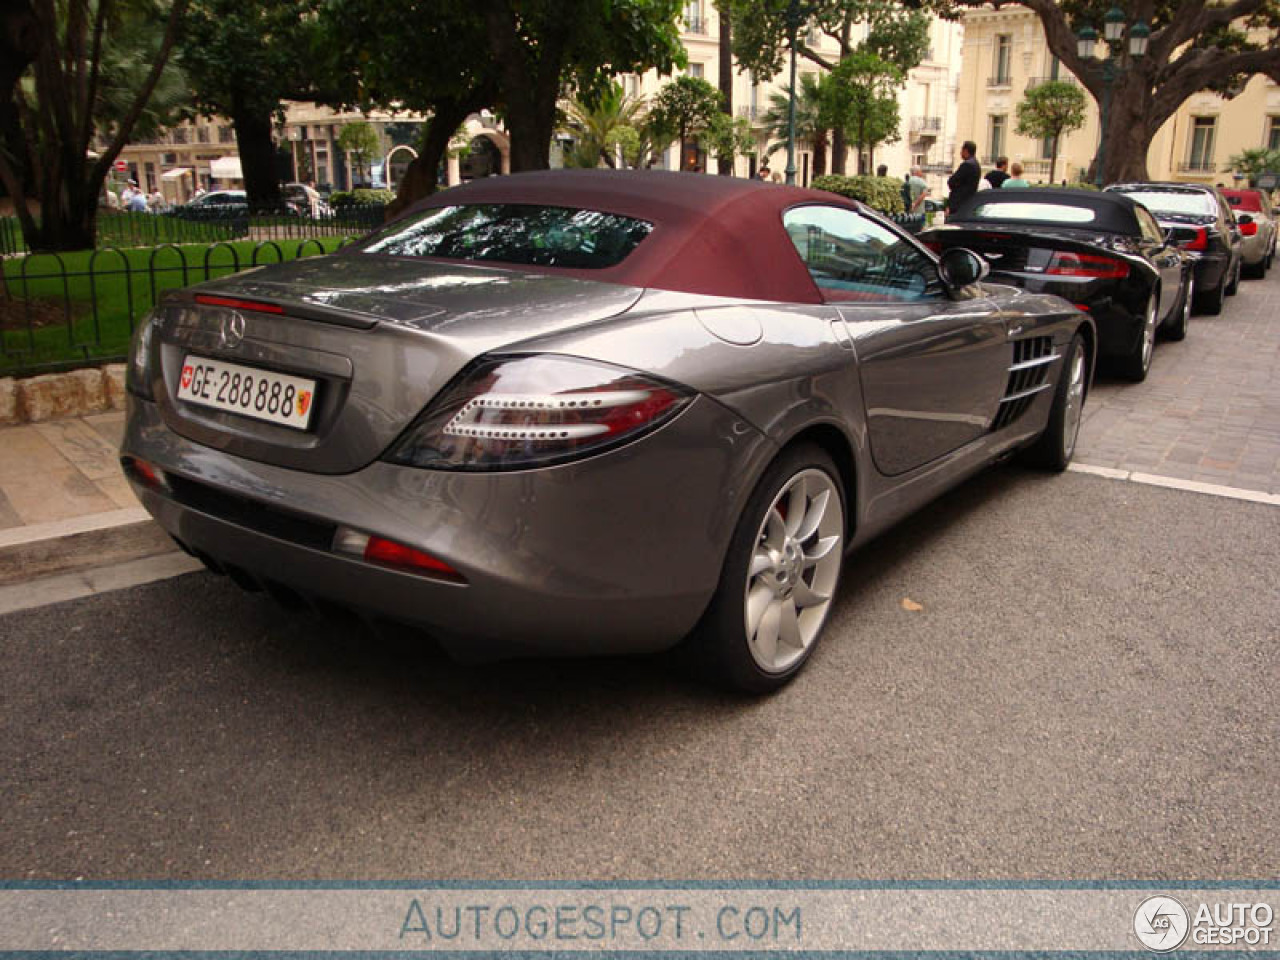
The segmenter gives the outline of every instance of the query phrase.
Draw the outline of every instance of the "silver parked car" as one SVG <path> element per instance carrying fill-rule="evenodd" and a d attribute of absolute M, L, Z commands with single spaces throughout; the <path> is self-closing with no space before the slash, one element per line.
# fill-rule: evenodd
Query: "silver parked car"
<path fill-rule="evenodd" d="M 1263 190 L 1248 188 L 1220 189 L 1220 191 L 1230 206 L 1242 235 L 1243 274 L 1253 278 L 1261 278 L 1272 265 L 1277 243 L 1277 215 L 1271 204 L 1269 194 Z"/>
<path fill-rule="evenodd" d="M 1020 449 L 1053 470 L 1071 460 L 1098 341 L 1090 317 L 1061 299 L 983 282 L 986 266 L 973 252 L 954 248 L 939 258 L 862 205 L 830 194 L 728 178 L 652 172 L 556 171 L 486 179 L 436 195 L 343 253 L 256 269 L 170 294 L 136 333 L 129 371 L 130 404 L 122 463 L 144 505 L 184 548 L 243 585 L 326 600 L 426 628 L 460 659 L 658 651 L 686 641 L 713 678 L 748 691 L 772 690 L 792 677 L 811 655 L 835 598 L 844 555 L 967 476 Z"/>

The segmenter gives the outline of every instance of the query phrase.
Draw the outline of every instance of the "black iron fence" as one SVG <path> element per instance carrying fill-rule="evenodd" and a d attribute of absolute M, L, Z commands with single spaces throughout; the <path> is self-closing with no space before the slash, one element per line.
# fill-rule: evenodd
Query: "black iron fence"
<path fill-rule="evenodd" d="M 147 212 L 101 211 L 97 219 L 97 246 L 125 248 L 187 243 L 212 243 L 242 239 L 261 241 L 326 237 L 346 237 L 366 233 L 382 225 L 385 220 L 385 204 L 354 203 L 340 205 L 315 214 L 299 212 L 290 206 L 274 212 L 249 214 L 247 206 L 230 204 L 201 207 L 191 205 L 173 208 L 165 212 Z M 24 253 L 29 249 L 17 217 L 0 218 L 0 256 Z"/>
<path fill-rule="evenodd" d="M 224 240 L 197 246 L 166 243 L 147 248 L 108 247 L 78 254 L 36 253 L 0 262 L 0 376 L 43 372 L 82 365 L 86 363 L 124 360 L 135 324 L 156 304 L 162 291 L 224 276 L 250 267 L 333 252 L 356 238 L 352 236 L 298 239 Z"/>

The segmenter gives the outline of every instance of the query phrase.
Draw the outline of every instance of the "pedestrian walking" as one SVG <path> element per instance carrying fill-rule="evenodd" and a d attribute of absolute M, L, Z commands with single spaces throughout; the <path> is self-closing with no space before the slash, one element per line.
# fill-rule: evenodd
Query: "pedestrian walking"
<path fill-rule="evenodd" d="M 1003 182 L 1001 189 L 1029 188 L 1031 186 L 1029 182 L 1023 178 L 1023 167 L 1020 163 L 1015 161 L 1010 167 L 1011 176 Z"/>
<path fill-rule="evenodd" d="M 954 210 L 976 194 L 981 176 L 981 170 L 976 157 L 976 144 L 972 141 L 965 141 L 960 149 L 961 162 L 948 180 L 947 185 L 950 192 L 947 200 L 948 210 Z"/>
<path fill-rule="evenodd" d="M 927 182 L 923 176 L 922 166 L 917 165 L 912 167 L 906 184 L 910 195 L 910 201 L 908 212 L 914 214 L 920 212 L 924 207 L 926 199 L 931 192 Z"/>

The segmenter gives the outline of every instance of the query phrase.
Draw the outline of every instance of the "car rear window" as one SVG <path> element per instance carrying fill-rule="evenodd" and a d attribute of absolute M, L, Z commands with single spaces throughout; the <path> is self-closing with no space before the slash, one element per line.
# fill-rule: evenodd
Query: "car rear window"
<path fill-rule="evenodd" d="M 1067 224 L 1087 224 L 1095 221 L 1096 213 L 1093 209 L 1060 203 L 1044 202 L 980 202 L 968 217 L 975 219 L 1010 221 L 1034 221 Z"/>
<path fill-rule="evenodd" d="M 1217 207 L 1214 197 L 1209 193 L 1197 191 L 1138 189 L 1138 190 L 1117 190 L 1141 203 L 1154 213 L 1201 215 L 1213 216 L 1217 214 Z"/>
<path fill-rule="evenodd" d="M 430 257 L 581 269 L 604 269 L 621 263 L 652 231 L 653 223 L 601 211 L 554 206 L 515 204 L 473 204 L 431 208 L 386 227 L 360 244 L 359 252 L 407 257 Z"/>
<path fill-rule="evenodd" d="M 1262 212 L 1261 198 L 1258 193 L 1251 191 L 1222 191 L 1225 197 L 1232 208 L 1252 212 Z"/>

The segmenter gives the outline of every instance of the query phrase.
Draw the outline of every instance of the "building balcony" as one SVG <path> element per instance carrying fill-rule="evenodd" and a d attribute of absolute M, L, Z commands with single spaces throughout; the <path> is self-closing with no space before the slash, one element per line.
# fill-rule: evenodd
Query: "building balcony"
<path fill-rule="evenodd" d="M 942 131 L 942 118 L 938 116 L 914 116 L 910 118 L 909 128 L 912 133 L 921 136 L 928 136 L 937 137 Z"/>
<path fill-rule="evenodd" d="M 685 16 L 683 19 L 683 32 L 700 36 L 704 36 L 708 35 L 709 29 L 706 19 L 701 16 Z"/>
<path fill-rule="evenodd" d="M 745 117 L 754 123 L 760 120 L 765 110 L 756 105 L 739 105 L 736 109 L 736 115 L 740 117 Z"/>
<path fill-rule="evenodd" d="M 996 75 L 987 77 L 987 88 L 1008 88 L 1012 86 L 1013 81 L 1011 75 Z"/>
<path fill-rule="evenodd" d="M 1191 160 L 1178 163 L 1178 172 L 1183 173 L 1204 175 L 1214 173 L 1217 169 L 1217 164 L 1209 160 Z"/>
<path fill-rule="evenodd" d="M 1061 82 L 1079 86 L 1079 81 L 1073 74 L 1067 73 L 1063 73 L 1056 77 L 1048 76 L 1030 77 L 1027 81 L 1025 90 L 1051 82 Z"/>

